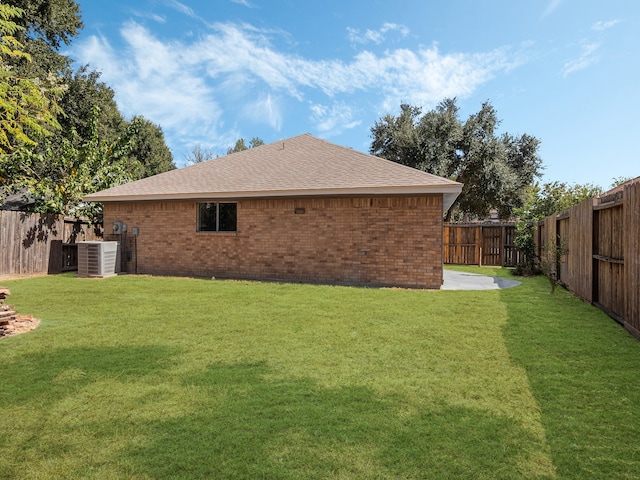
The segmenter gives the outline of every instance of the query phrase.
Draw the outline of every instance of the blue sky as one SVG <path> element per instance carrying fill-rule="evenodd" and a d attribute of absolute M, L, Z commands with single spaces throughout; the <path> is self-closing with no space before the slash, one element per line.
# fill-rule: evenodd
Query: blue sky
<path fill-rule="evenodd" d="M 640 159 L 636 143 L 640 138 L 640 2 L 633 0 L 449 0 L 443 1 L 312 0 L 78 0 L 86 27 L 65 53 L 103 73 L 101 79 L 114 89 L 119 107 L 125 116 L 141 115 L 161 126 L 178 167 L 196 145 L 221 154 L 239 138 L 259 137 L 268 143 L 307 132 L 332 142 L 367 152 L 371 143 L 370 128 L 386 113 L 398 114 L 400 103 L 409 103 L 429 110 L 445 97 L 457 97 L 463 119 L 479 110 L 484 100 L 492 102 L 501 120 L 500 132 L 534 135 L 542 141 L 540 153 L 545 165 L 543 181 L 593 183 L 608 188 L 613 178 L 640 176 Z"/>

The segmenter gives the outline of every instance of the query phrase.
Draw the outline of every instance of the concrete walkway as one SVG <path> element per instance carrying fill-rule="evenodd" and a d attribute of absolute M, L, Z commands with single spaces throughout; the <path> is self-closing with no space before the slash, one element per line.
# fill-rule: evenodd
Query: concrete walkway
<path fill-rule="evenodd" d="M 515 287 L 521 284 L 521 282 L 504 278 L 488 276 L 444 269 L 443 273 L 444 281 L 441 290 L 491 290 Z"/>

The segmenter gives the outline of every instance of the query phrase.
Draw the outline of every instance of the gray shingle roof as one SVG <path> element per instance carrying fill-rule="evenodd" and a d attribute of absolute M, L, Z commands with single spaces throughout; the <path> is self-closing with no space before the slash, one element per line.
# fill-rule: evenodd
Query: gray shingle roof
<path fill-rule="evenodd" d="M 88 195 L 84 199 L 88 201 L 106 202 L 156 200 L 199 199 L 227 199 L 312 196 L 438 194 L 442 192 L 446 211 L 460 193 L 462 184 L 377 157 L 336 145 L 308 134 L 295 137 L 235 153 L 180 169 L 167 172 Z"/>

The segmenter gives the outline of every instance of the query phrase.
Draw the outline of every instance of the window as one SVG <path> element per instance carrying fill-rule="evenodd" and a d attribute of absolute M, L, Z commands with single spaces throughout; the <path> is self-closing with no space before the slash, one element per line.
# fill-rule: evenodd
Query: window
<path fill-rule="evenodd" d="M 197 231 L 202 232 L 236 232 L 237 228 L 237 203 L 224 203 L 212 202 L 210 203 L 199 203 L 198 208 Z"/>

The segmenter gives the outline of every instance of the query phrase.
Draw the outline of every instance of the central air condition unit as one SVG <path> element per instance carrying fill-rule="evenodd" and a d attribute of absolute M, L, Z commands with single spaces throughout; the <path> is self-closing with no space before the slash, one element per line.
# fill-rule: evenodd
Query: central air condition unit
<path fill-rule="evenodd" d="M 101 278 L 116 275 L 116 262 L 118 251 L 118 242 L 114 241 L 87 241 L 78 243 L 78 277 L 85 277 Z"/>

